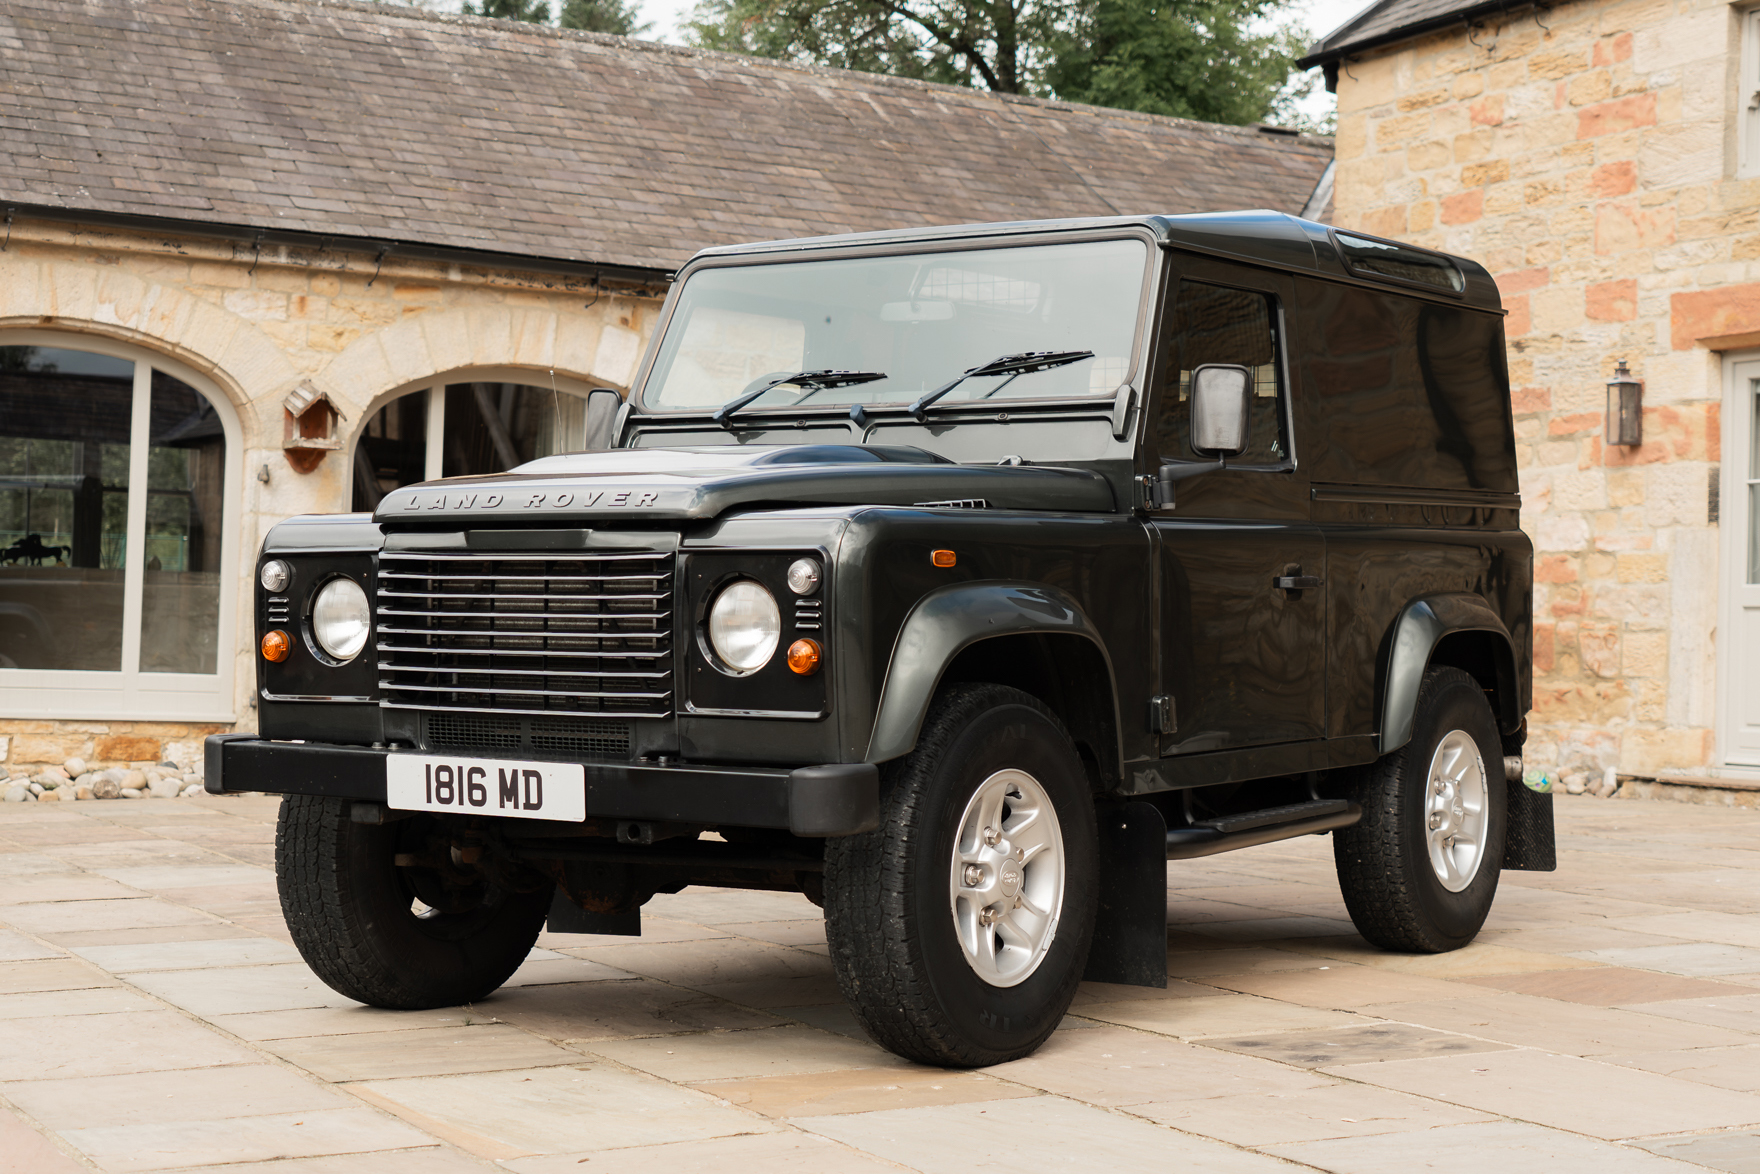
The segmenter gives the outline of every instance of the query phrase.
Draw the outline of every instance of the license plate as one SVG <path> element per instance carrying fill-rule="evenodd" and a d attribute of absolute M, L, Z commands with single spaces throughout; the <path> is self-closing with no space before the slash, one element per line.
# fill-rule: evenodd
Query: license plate
<path fill-rule="evenodd" d="M 586 818 L 584 768 L 576 764 L 393 754 L 386 757 L 387 806 L 394 809 L 490 815 L 580 822 Z"/>

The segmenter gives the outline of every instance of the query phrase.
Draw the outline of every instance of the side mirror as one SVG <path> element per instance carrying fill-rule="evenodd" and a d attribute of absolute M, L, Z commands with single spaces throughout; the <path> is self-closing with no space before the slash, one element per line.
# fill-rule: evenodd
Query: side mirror
<path fill-rule="evenodd" d="M 612 434 L 617 414 L 623 403 L 623 396 L 613 389 L 597 388 L 588 393 L 585 411 L 584 436 L 581 451 L 601 451 L 611 447 L 614 439 Z"/>
<path fill-rule="evenodd" d="M 1247 446 L 1253 379 L 1252 373 L 1247 367 L 1238 365 L 1206 364 L 1193 370 L 1191 385 L 1191 445 L 1195 451 L 1209 455 L 1224 456 L 1237 455 Z"/>

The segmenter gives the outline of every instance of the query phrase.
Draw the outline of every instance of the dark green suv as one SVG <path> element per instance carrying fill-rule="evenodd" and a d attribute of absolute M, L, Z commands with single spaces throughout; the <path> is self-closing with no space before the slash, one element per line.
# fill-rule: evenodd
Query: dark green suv
<path fill-rule="evenodd" d="M 284 792 L 276 860 L 289 930 L 312 967 L 339 992 L 380 1007 L 423 1008 L 483 998 L 519 965 L 545 922 L 558 931 L 639 934 L 642 904 L 691 884 L 799 891 L 824 907 L 833 965 L 853 1011 L 876 1040 L 905 1057 L 954 1066 L 1025 1056 L 1053 1031 L 1081 979 L 1165 986 L 1165 862 L 1331 832 L 1345 902 L 1364 937 L 1388 950 L 1449 951 L 1475 937 L 1504 868 L 1553 868 L 1551 801 L 1519 783 L 1530 688 L 1531 545 L 1521 531 L 1499 294 L 1472 262 L 1261 212 L 969 226 L 709 249 L 682 269 L 629 397 L 594 392 L 586 416 L 601 446 L 494 475 L 404 487 L 368 515 L 296 517 L 270 532 L 257 571 L 260 733 L 209 740 L 208 789 Z"/>

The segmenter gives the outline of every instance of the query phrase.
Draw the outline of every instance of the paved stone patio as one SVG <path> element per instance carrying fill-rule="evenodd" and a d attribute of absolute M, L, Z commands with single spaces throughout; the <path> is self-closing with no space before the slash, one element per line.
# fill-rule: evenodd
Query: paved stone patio
<path fill-rule="evenodd" d="M 621 1172 L 1136 1171 L 1540 1172 L 1760 1171 L 1760 811 L 1560 797 L 1561 871 L 1507 874 L 1489 926 L 1474 947 L 1439 957 L 1381 955 L 1355 937 L 1339 899 L 1327 841 L 1317 837 L 1169 867 L 1169 990 L 1086 985 L 1064 1026 L 1036 1056 L 979 1073 L 909 1066 L 863 1040 L 834 991 L 817 910 L 798 896 L 697 888 L 652 902 L 642 940 L 547 934 L 509 987 L 477 1006 L 415 1014 L 369 1010 L 331 993 L 286 941 L 272 877 L 273 797 L 0 807 L 0 1172 L 230 1170 L 283 1174 L 446 1174 L 481 1170 Z"/>

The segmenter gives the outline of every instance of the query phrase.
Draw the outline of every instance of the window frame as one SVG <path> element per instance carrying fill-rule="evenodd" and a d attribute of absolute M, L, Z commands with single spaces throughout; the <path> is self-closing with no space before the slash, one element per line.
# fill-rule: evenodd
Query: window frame
<path fill-rule="evenodd" d="M 1739 23 L 1738 38 L 1737 84 L 1734 92 L 1737 159 L 1735 173 L 1737 178 L 1751 178 L 1760 174 L 1760 5 L 1736 10 Z"/>
<path fill-rule="evenodd" d="M 140 553 L 125 565 L 121 668 L 117 670 L 44 669 L 0 669 L 0 713 L 19 719 L 107 720 L 231 723 L 238 721 L 234 681 L 241 638 L 238 623 L 240 545 L 244 531 L 241 480 L 244 438 L 235 405 L 213 380 L 160 352 L 102 336 L 42 329 L 0 329 L 0 346 L 40 346 L 98 354 L 134 363 L 130 429 L 129 490 L 126 535 L 127 549 Z M 179 380 L 210 400 L 221 423 L 226 444 L 222 474 L 222 518 L 216 670 L 213 674 L 144 672 L 139 669 L 144 588 L 151 374 L 156 369 Z"/>

